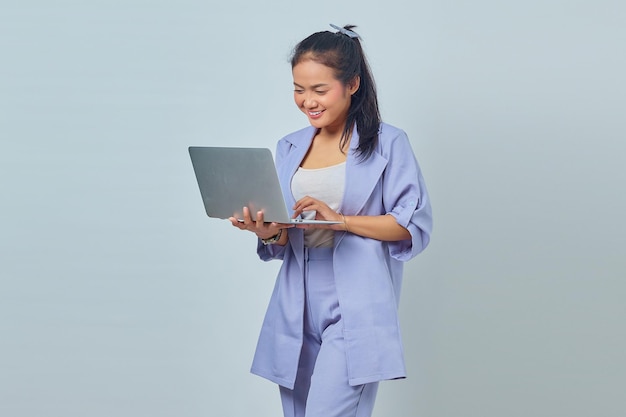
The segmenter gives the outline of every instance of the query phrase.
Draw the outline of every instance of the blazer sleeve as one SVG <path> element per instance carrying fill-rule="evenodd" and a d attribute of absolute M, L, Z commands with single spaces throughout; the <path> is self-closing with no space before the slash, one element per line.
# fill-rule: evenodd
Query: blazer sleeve
<path fill-rule="evenodd" d="M 257 244 L 257 253 L 261 260 L 268 261 L 275 259 L 283 259 L 287 244 L 283 246 L 275 244 L 265 245 L 262 243 L 261 239 L 258 239 Z M 288 154 L 291 144 L 284 139 L 283 139 L 278 142 L 276 149 L 276 165 L 277 167 L 281 165 L 285 156 Z M 289 232 L 287 228 L 284 232 L 285 233 Z"/>
<path fill-rule="evenodd" d="M 398 135 L 392 139 L 386 155 L 388 162 L 383 179 L 383 203 L 387 213 L 395 217 L 396 221 L 410 232 L 411 239 L 400 241 L 388 242 L 390 255 L 397 260 L 406 261 L 423 251 L 429 243 L 432 230 L 432 212 L 428 193 L 422 173 L 407 136 L 405 132 L 399 131 Z"/>

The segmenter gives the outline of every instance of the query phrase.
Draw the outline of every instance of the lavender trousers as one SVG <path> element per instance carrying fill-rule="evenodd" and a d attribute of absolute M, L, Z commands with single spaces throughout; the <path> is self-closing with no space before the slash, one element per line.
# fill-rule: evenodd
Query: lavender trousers
<path fill-rule="evenodd" d="M 305 254 L 305 299 L 303 343 L 295 385 L 293 390 L 280 386 L 280 394 L 285 417 L 371 417 L 378 387 L 378 382 L 354 386 L 349 385 L 340 306 L 337 297 L 332 262 L 333 248 L 307 248 Z"/>

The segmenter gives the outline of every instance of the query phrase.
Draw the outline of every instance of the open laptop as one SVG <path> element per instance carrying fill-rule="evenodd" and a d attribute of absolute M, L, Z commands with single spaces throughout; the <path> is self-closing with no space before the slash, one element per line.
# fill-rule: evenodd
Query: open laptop
<path fill-rule="evenodd" d="M 207 215 L 211 217 L 225 219 L 232 217 L 242 219 L 244 206 L 248 207 L 253 220 L 255 220 L 257 211 L 263 211 L 264 222 L 306 224 L 335 224 L 341 222 L 320 220 L 292 219 L 289 215 L 281 189 L 272 155 L 269 149 L 265 148 L 207 147 L 197 147 L 191 146 L 189 152 Z"/>

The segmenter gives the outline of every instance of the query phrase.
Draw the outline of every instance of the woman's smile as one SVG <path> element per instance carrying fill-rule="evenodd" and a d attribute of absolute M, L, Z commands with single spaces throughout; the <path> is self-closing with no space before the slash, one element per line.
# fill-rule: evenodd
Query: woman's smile
<path fill-rule="evenodd" d="M 308 114 L 310 118 L 314 119 L 318 119 L 322 116 L 323 112 L 324 111 L 308 111 Z"/>

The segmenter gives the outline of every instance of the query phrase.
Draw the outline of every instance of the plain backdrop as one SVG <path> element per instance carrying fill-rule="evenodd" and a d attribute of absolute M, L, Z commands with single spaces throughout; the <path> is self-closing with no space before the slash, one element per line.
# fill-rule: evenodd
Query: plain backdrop
<path fill-rule="evenodd" d="M 311 33 L 350 23 L 357 24 L 377 82 L 384 120 L 407 131 L 429 187 L 436 221 L 430 248 L 407 264 L 400 308 L 409 379 L 382 383 L 375 416 L 437 417 L 626 416 L 626 328 L 626 238 L 626 101 L 625 5 L 618 1 L 567 1 L 423 0 L 274 2 L 197 0 L 24 0 L 0 5 L 0 415 L 8 417 L 281 416 L 277 386 L 248 373 L 260 325 L 279 264 L 258 261 L 254 238 L 204 214 L 187 151 L 189 145 L 274 146 L 279 137 L 308 124 L 293 103 L 289 54 L 297 42 Z"/>

